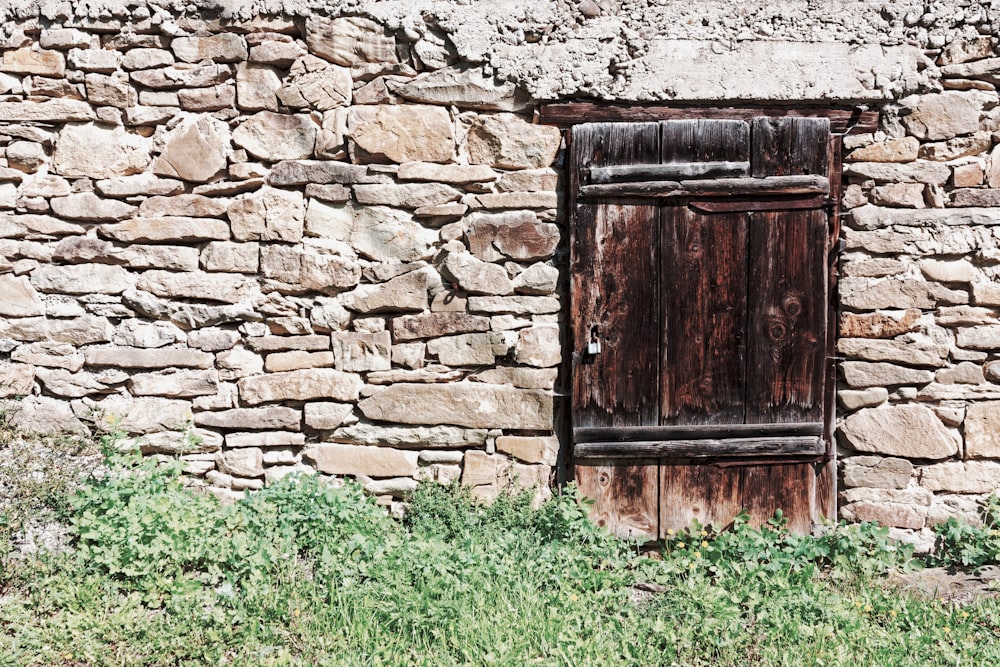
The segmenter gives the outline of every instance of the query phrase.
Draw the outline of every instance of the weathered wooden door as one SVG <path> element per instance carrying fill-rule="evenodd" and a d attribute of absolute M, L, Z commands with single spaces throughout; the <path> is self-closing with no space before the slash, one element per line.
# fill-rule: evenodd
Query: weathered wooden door
<path fill-rule="evenodd" d="M 635 123 L 587 123 L 574 126 L 570 133 L 572 360 L 572 418 L 576 480 L 584 494 L 594 499 L 595 518 L 619 534 L 655 536 L 690 525 L 691 519 L 726 524 L 743 509 L 761 522 L 781 508 L 794 531 L 807 532 L 820 514 L 832 514 L 831 405 L 828 322 L 832 226 L 830 216 L 830 127 L 827 118 L 759 117 L 742 120 L 676 120 Z"/>

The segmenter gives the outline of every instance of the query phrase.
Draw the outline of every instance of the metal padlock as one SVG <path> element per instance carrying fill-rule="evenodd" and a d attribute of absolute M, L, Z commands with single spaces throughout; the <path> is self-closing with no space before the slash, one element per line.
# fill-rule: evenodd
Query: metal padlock
<path fill-rule="evenodd" d="M 598 355 L 601 351 L 601 346 L 600 342 L 596 340 L 593 340 L 588 343 L 587 350 L 586 350 L 588 355 Z"/>

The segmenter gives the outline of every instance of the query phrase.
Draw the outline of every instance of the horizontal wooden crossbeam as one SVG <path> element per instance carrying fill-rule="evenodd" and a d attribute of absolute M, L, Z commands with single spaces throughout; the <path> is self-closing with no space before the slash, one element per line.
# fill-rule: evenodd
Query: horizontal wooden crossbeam
<path fill-rule="evenodd" d="M 826 194 L 830 191 L 829 181 L 825 176 L 811 175 L 800 176 L 775 176 L 760 178 L 719 178 L 715 179 L 671 181 L 667 180 L 593 184 L 580 186 L 580 197 L 641 197 L 675 199 L 682 198 L 745 195 L 760 196 L 777 195 Z"/>

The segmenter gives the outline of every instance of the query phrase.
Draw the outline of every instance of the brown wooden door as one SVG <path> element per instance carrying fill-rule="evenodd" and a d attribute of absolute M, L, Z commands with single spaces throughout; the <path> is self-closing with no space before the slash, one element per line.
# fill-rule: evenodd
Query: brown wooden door
<path fill-rule="evenodd" d="M 591 123 L 574 126 L 570 136 L 572 356 L 572 420 L 577 484 L 595 501 L 595 518 L 619 534 L 656 536 L 698 521 L 726 524 L 742 509 L 761 522 L 781 508 L 795 531 L 808 531 L 819 513 L 828 511 L 832 494 L 829 431 L 828 351 L 830 220 L 830 132 L 827 118 L 757 118 L 750 120 L 677 120 L 641 123 Z"/>

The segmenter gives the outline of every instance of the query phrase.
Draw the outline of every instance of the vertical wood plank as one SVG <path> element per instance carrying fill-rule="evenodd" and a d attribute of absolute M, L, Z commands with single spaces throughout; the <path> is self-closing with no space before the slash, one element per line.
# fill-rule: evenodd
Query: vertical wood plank
<path fill-rule="evenodd" d="M 721 528 L 727 526 L 742 509 L 740 477 L 740 467 L 725 468 L 711 465 L 683 464 L 673 464 L 662 462 L 660 474 L 660 538 L 667 537 L 667 530 L 679 531 L 688 528 L 694 519 L 705 525 L 714 524 Z"/>
<path fill-rule="evenodd" d="M 659 268 L 659 207 L 636 201 L 599 202 L 579 200 L 573 220 L 571 251 L 571 306 L 573 325 L 573 426 L 633 426 L 658 424 L 659 408 L 659 287 L 656 278 Z M 658 162 L 659 150 L 659 129 L 656 123 L 632 124 L 595 123 L 573 128 L 571 168 L 578 171 L 588 167 Z M 592 339 L 600 342 L 601 352 L 595 356 L 585 353 Z"/>
<path fill-rule="evenodd" d="M 702 214 L 685 207 L 670 206 L 663 209 L 661 290 L 663 322 L 662 395 L 660 424 L 711 424 L 742 423 L 744 418 L 746 358 L 747 230 L 746 213 Z"/>
<path fill-rule="evenodd" d="M 664 121 L 661 124 L 661 161 L 665 163 L 674 162 L 725 161 L 744 162 L 749 161 L 750 139 L 750 125 L 744 120 L 731 120 L 692 119 Z"/>
<path fill-rule="evenodd" d="M 575 468 L 576 482 L 582 495 L 594 501 L 590 511 L 591 519 L 598 525 L 623 538 L 656 539 L 659 533 L 658 509 L 659 467 L 655 460 L 630 462 L 626 464 L 607 460 L 577 461 Z"/>
<path fill-rule="evenodd" d="M 747 387 L 746 423 L 775 423 L 822 420 L 824 403 L 827 310 L 826 213 L 821 210 L 763 212 L 752 214 L 749 232 Z"/>
<path fill-rule="evenodd" d="M 828 166 L 828 143 L 830 131 L 829 118 L 806 118 L 784 117 L 780 118 L 758 117 L 752 120 L 751 141 L 751 176 L 756 177 L 813 174 L 826 175 Z"/>
<path fill-rule="evenodd" d="M 757 526 L 761 525 L 773 517 L 776 510 L 781 509 L 784 516 L 788 521 L 788 529 L 795 533 L 803 534 L 811 531 L 813 521 L 812 510 L 815 487 L 815 475 L 812 463 L 777 463 L 741 467 L 741 486 L 740 495 L 743 506 L 751 516 L 751 524 Z"/>

